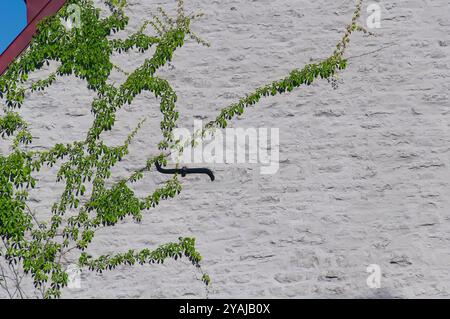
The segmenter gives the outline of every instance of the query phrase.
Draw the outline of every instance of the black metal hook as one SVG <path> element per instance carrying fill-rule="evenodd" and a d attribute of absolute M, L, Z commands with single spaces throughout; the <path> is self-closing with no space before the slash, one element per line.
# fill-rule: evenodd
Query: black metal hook
<path fill-rule="evenodd" d="M 215 177 L 213 173 L 210 169 L 206 168 L 191 168 L 183 167 L 180 169 L 166 169 L 161 167 L 160 163 L 156 160 L 155 164 L 157 171 L 163 174 L 179 174 L 183 177 L 184 177 L 189 174 L 206 174 L 210 177 L 211 181 L 215 181 Z"/>

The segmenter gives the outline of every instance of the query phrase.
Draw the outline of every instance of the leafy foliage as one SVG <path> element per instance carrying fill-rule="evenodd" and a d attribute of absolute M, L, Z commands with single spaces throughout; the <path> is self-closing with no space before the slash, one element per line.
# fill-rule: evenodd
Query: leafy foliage
<path fill-rule="evenodd" d="M 146 249 L 93 257 L 87 251 L 98 229 L 112 227 L 129 215 L 137 222 L 142 220 L 144 212 L 156 206 L 163 200 L 175 197 L 182 190 L 177 175 L 166 182 L 164 186 L 144 198 L 137 197 L 130 185 L 143 178 L 145 173 L 151 170 L 156 161 L 166 164 L 168 156 L 181 145 L 172 137 L 179 115 L 176 109 L 177 96 L 170 83 L 156 75 L 158 70 L 172 60 L 174 52 L 183 46 L 186 40 L 191 39 L 202 45 L 210 45 L 190 30 L 191 22 L 202 15 L 185 15 L 183 0 L 179 0 L 176 17 L 170 17 L 162 8 L 135 33 L 124 39 L 111 38 L 114 34 L 126 28 L 129 20 L 125 13 L 126 0 L 104 0 L 110 14 L 102 18 L 99 10 L 90 0 L 69 0 L 58 14 L 41 22 L 37 33 L 28 49 L 0 78 L 0 96 L 5 103 L 0 121 L 0 134 L 2 139 L 13 138 L 10 154 L 0 154 L 0 236 L 3 244 L 0 254 L 5 266 L 0 262 L 0 284 L 12 298 L 26 296 L 20 284 L 24 275 L 32 278 L 35 288 L 46 298 L 60 297 L 62 288 L 68 284 L 65 256 L 70 252 L 78 252 L 78 265 L 99 272 L 114 269 L 118 266 L 151 263 L 161 263 L 168 259 L 188 258 L 199 270 L 202 257 L 197 250 L 194 238 L 179 238 L 178 242 L 165 244 L 153 250 Z M 63 75 L 72 75 L 86 81 L 88 88 L 96 94 L 90 108 L 95 119 L 84 140 L 55 145 L 44 151 L 36 151 L 26 147 L 34 141 L 27 124 L 18 112 L 25 100 L 25 93 L 45 90 Z M 128 154 L 129 146 L 143 122 L 138 125 L 120 146 L 108 146 L 102 140 L 101 135 L 115 126 L 117 111 L 145 91 L 150 91 L 160 102 L 162 139 L 158 145 L 159 153 L 148 160 L 145 166 L 108 188 L 105 181 L 111 177 L 111 169 Z M 294 70 L 285 78 L 257 89 L 234 104 L 223 109 L 214 121 L 209 122 L 193 140 L 200 138 L 209 130 L 226 127 L 229 121 L 245 112 L 245 108 L 255 105 L 263 98 L 289 92 L 303 85 L 310 85 L 318 78 L 331 80 L 336 73 L 348 66 L 343 54 L 354 31 L 368 32 L 357 24 L 363 2 L 359 0 L 351 23 L 331 56 L 319 63 L 307 65 L 301 69 Z M 42 222 L 27 205 L 28 191 L 36 186 L 35 174 L 46 166 L 59 165 L 57 181 L 64 184 L 64 191 L 52 207 L 50 221 Z M 144 53 L 155 46 L 154 53 L 131 73 L 126 73 L 111 62 L 111 55 L 115 53 L 124 54 L 134 49 Z M 82 27 L 67 30 L 59 20 L 68 18 L 68 7 L 72 3 L 81 7 Z M 58 61 L 58 69 L 46 78 L 27 86 L 30 74 L 51 62 Z M 127 76 L 124 84 L 116 85 L 107 82 L 114 68 Z M 211 281 L 209 275 L 204 272 L 201 279 L 208 286 Z M 156 35 L 146 35 L 147 26 L 152 26 Z M 92 186 L 92 193 L 86 193 L 88 185 Z"/>

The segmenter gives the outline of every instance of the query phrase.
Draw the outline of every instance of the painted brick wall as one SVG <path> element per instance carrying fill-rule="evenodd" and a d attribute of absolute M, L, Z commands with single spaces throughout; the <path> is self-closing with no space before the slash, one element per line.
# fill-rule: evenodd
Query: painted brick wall
<path fill-rule="evenodd" d="M 110 235 L 100 231 L 91 252 L 97 254 L 130 248 L 149 247 L 185 236 L 195 236 L 204 258 L 204 268 L 213 279 L 209 297 L 276 297 L 450 297 L 450 172 L 450 29 L 449 0 L 382 1 L 382 26 L 376 38 L 355 37 L 348 53 L 352 57 L 337 91 L 325 81 L 281 97 L 267 99 L 233 123 L 234 127 L 278 127 L 280 131 L 280 171 L 274 176 L 261 176 L 256 165 L 215 165 L 217 179 L 213 184 L 201 176 L 184 179 L 184 190 L 180 196 L 148 212 L 140 225 L 125 223 L 115 228 Z M 212 118 L 218 110 L 260 85 L 282 77 L 292 68 L 329 55 L 352 14 L 353 1 L 244 0 L 187 1 L 189 10 L 206 12 L 206 17 L 194 24 L 193 29 L 213 44 L 209 49 L 192 43 L 177 51 L 173 63 L 158 74 L 172 83 L 179 96 L 180 122 L 192 127 L 194 118 Z M 83 290 L 65 290 L 64 297 L 205 297 L 205 288 L 194 276 L 199 276 L 187 262 L 170 262 L 163 266 L 145 266 L 98 275 L 82 274 Z M 83 137 L 92 120 L 89 105 L 92 95 L 78 79 L 63 78 L 47 92 L 33 94 L 22 109 L 42 147 Z M 107 136 L 109 143 L 119 143 L 144 115 L 150 117 L 134 143 L 129 158 L 115 170 L 116 178 L 124 176 L 156 151 L 154 147 L 159 140 L 158 122 L 160 117 L 157 102 L 150 94 L 144 94 L 121 112 L 117 127 Z M 45 213 L 58 193 L 53 170 L 42 176 L 44 183 L 33 195 L 32 207 Z M 154 1 L 130 0 L 131 29 L 135 29 L 157 8 Z M 373 290 L 366 286 L 368 264 L 379 264 L 382 272 L 381 289 Z M 166 178 L 154 173 L 146 176 L 136 189 L 142 195 L 148 193 Z M 128 71 L 137 67 L 145 58 L 137 53 L 127 57 L 117 56 L 114 61 Z M 173 1 L 157 1 L 172 8 Z M 120 73 L 113 78 L 120 82 Z"/>

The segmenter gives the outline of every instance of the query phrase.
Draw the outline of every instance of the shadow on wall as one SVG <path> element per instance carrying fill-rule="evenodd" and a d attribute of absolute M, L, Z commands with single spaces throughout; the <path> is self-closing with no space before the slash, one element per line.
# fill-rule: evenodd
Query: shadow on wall
<path fill-rule="evenodd" d="M 391 289 L 387 288 L 382 288 L 378 289 L 370 290 L 367 294 L 356 296 L 355 299 L 402 299 L 405 297 L 403 297 L 398 293 L 393 292 Z"/>

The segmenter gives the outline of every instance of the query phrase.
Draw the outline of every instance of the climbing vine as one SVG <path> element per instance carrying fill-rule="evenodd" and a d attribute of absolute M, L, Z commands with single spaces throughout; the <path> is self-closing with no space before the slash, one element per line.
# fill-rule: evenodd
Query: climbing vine
<path fill-rule="evenodd" d="M 109 11 L 104 17 L 91 0 L 69 0 L 58 14 L 41 22 L 30 46 L 9 68 L 0 78 L 0 97 L 4 102 L 0 123 L 0 134 L 3 141 L 11 140 L 9 154 L 0 154 L 0 236 L 2 244 L 0 251 L 0 285 L 12 298 L 29 297 L 21 284 L 23 277 L 31 278 L 37 292 L 44 298 L 57 298 L 68 283 L 66 254 L 76 252 L 78 266 L 98 272 L 110 270 L 122 265 L 163 263 L 167 259 L 186 258 L 203 273 L 201 279 L 208 287 L 211 278 L 199 267 L 202 257 L 196 248 L 195 239 L 181 237 L 175 242 L 162 245 L 153 249 L 133 250 L 94 257 L 88 251 L 98 229 L 113 227 L 128 216 L 140 222 L 145 212 L 180 193 L 182 187 L 177 175 L 170 179 L 160 188 L 143 198 L 137 196 L 130 187 L 153 169 L 156 162 L 166 165 L 169 154 L 184 147 L 172 136 L 179 117 L 176 107 L 177 95 L 168 81 L 158 76 L 157 71 L 172 60 L 173 54 L 189 40 L 208 47 L 208 43 L 191 31 L 191 23 L 202 15 L 185 13 L 183 0 L 178 0 L 177 13 L 172 17 L 161 8 L 135 33 L 122 40 L 112 36 L 127 27 L 129 20 L 126 11 L 126 0 L 103 0 Z M 27 122 L 19 114 L 27 93 L 45 90 L 60 76 L 71 75 L 84 80 L 95 95 L 91 105 L 94 120 L 84 139 L 65 144 L 57 144 L 43 151 L 31 149 L 33 138 Z M 144 91 L 149 91 L 158 99 L 162 116 L 160 124 L 162 138 L 157 147 L 158 153 L 150 158 L 141 168 L 110 186 L 105 182 L 112 176 L 111 169 L 129 153 L 129 147 L 144 121 L 138 125 L 120 146 L 108 146 L 102 139 L 102 134 L 114 127 L 118 110 L 130 103 Z M 243 114 L 247 107 L 256 105 L 262 98 L 290 92 L 303 85 L 310 85 L 319 78 L 333 80 L 338 71 L 347 68 L 347 63 L 344 54 L 354 31 L 368 33 L 359 23 L 363 0 L 358 0 L 352 20 L 331 56 L 318 63 L 313 63 L 292 71 L 284 78 L 257 89 L 230 106 L 223 108 L 216 118 L 193 136 L 189 143 L 194 143 L 208 132 L 227 127 L 231 120 Z M 39 182 L 35 176 L 45 166 L 51 167 L 58 164 L 57 182 L 64 184 L 64 190 L 52 207 L 50 220 L 41 220 L 41 214 L 33 212 L 27 204 L 29 192 Z M 153 54 L 131 73 L 127 73 L 111 61 L 112 53 L 125 54 L 133 50 L 147 52 L 154 47 Z M 74 4 L 80 6 L 81 26 L 69 30 L 63 26 L 60 19 L 69 19 L 68 7 Z M 57 70 L 46 78 L 30 84 L 29 76 L 52 61 L 58 62 Z M 113 69 L 123 73 L 127 79 L 120 85 L 111 84 L 108 80 Z M 152 36 L 147 33 L 150 26 L 153 30 Z M 93 190 L 88 192 L 88 184 Z"/>

